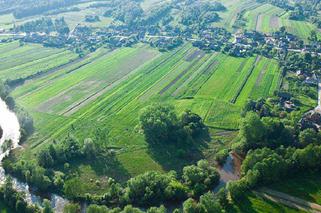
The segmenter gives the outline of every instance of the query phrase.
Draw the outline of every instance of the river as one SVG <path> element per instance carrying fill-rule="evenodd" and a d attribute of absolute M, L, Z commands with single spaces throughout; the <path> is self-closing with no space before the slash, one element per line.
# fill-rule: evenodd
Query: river
<path fill-rule="evenodd" d="M 11 149 L 19 148 L 20 132 L 20 127 L 18 119 L 14 112 L 10 111 L 7 106 L 5 102 L 0 98 L 0 125 L 3 131 L 3 134 L 0 140 L 0 162 L 8 154 L 10 150 L 3 152 L 1 148 L 3 144 L 6 140 L 12 140 L 12 145 Z M 42 205 L 43 199 L 47 199 L 51 201 L 52 206 L 57 213 L 63 212 L 64 207 L 69 201 L 60 196 L 53 194 L 40 194 L 36 189 L 32 189 L 28 184 L 17 180 L 16 178 L 12 177 L 14 187 L 17 191 L 24 192 L 26 196 L 26 201 L 30 204 Z M 5 170 L 0 166 L 0 184 L 3 184 L 6 178 Z"/>
<path fill-rule="evenodd" d="M 223 166 L 217 166 L 217 169 L 220 175 L 220 180 L 219 184 L 214 190 L 214 192 L 217 192 L 227 184 L 227 182 L 232 181 L 234 181 L 240 179 L 240 170 L 242 162 L 242 158 L 235 153 L 233 152 L 231 152 L 227 158 L 226 161 Z"/>

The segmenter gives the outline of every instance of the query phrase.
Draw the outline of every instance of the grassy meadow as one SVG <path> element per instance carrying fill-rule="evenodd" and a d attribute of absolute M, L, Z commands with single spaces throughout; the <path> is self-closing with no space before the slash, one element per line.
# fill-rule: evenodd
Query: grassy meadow
<path fill-rule="evenodd" d="M 209 156 L 220 147 L 215 144 L 219 141 L 224 144 L 228 140 L 219 138 L 216 129 L 231 130 L 237 130 L 240 118 L 240 112 L 248 98 L 266 97 L 271 94 L 277 87 L 279 79 L 279 70 L 277 64 L 274 60 L 256 56 L 249 58 L 237 58 L 228 56 L 221 53 L 204 53 L 188 43 L 173 51 L 161 53 L 142 44 L 131 48 L 122 48 L 114 50 L 100 49 L 81 60 L 72 63 L 44 76 L 28 81 L 23 85 L 15 89 L 12 94 L 17 102 L 31 113 L 34 119 L 36 131 L 26 144 L 26 148 L 22 152 L 18 151 L 19 157 L 29 160 L 42 148 L 53 142 L 53 139 L 60 139 L 69 134 L 73 134 L 81 140 L 90 137 L 100 143 L 104 143 L 116 150 L 119 163 L 116 168 L 107 168 L 103 163 L 81 162 L 75 162 L 74 167 L 80 170 L 79 175 L 84 182 L 90 177 L 101 177 L 103 182 L 104 177 L 109 175 L 118 179 L 122 180 L 149 170 L 166 171 L 172 169 L 179 169 L 183 166 L 204 157 Z M 139 130 L 138 121 L 140 110 L 155 101 L 174 105 L 178 113 L 190 109 L 202 116 L 206 124 L 210 126 L 213 140 L 205 146 L 197 147 L 196 155 L 179 163 L 172 163 L 179 159 L 171 153 L 151 153 L 143 136 Z M 235 137 L 235 132 L 229 132 L 228 143 Z M 92 184 L 88 183 L 84 190 L 90 190 Z M 93 187 L 92 191 L 99 190 Z"/>

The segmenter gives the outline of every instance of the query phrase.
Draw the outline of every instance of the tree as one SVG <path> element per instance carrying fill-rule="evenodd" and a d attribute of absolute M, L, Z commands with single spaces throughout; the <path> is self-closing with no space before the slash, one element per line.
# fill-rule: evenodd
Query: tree
<path fill-rule="evenodd" d="M 175 181 L 174 175 L 168 174 L 161 174 L 157 172 L 151 171 L 152 172 L 147 172 L 141 175 L 139 175 L 127 181 L 127 186 L 125 189 L 125 198 L 129 203 L 134 204 L 141 206 L 154 205 L 158 205 L 162 203 L 167 200 L 172 199 L 173 193 L 171 192 L 172 188 L 171 182 Z"/>
<path fill-rule="evenodd" d="M 44 199 L 43 204 L 43 213 L 54 213 L 53 209 L 52 209 L 50 201 L 46 199 Z"/>
<path fill-rule="evenodd" d="M 165 213 L 168 211 L 166 209 L 163 205 L 158 208 L 156 207 L 152 207 L 147 210 L 147 213 Z"/>
<path fill-rule="evenodd" d="M 43 149 L 39 152 L 38 157 L 38 161 L 39 165 L 45 167 L 45 168 L 49 168 L 53 166 L 54 162 L 52 156 L 50 154 L 48 149 Z"/>
<path fill-rule="evenodd" d="M 3 153 L 4 152 L 5 152 L 9 150 L 13 147 L 13 143 L 11 139 L 7 140 L 5 140 L 1 147 Z"/>
<path fill-rule="evenodd" d="M 186 213 L 206 213 L 206 210 L 204 206 L 198 203 L 194 200 L 191 198 L 190 198 L 184 202 L 183 205 L 183 212 Z"/>
<path fill-rule="evenodd" d="M 26 212 L 27 206 L 28 206 L 26 202 L 27 201 L 22 200 L 24 199 L 21 199 L 17 200 L 15 209 L 16 209 L 17 212 Z"/>
<path fill-rule="evenodd" d="M 200 160 L 196 165 L 187 166 L 183 168 L 183 174 L 182 178 L 183 178 L 185 184 L 191 189 L 194 196 L 199 196 L 205 192 L 214 188 L 219 182 L 220 176 L 216 169 L 214 167 L 210 166 L 208 162 L 204 160 Z"/>
<path fill-rule="evenodd" d="M 121 213 L 143 213 L 143 211 L 139 210 L 141 209 L 135 208 L 131 205 L 128 205 L 126 206 L 125 207 Z"/>
<path fill-rule="evenodd" d="M 93 204 L 87 207 L 87 213 L 108 213 L 110 212 L 108 208 L 105 206 L 100 206 Z"/>
<path fill-rule="evenodd" d="M 83 185 L 81 181 L 77 178 L 75 178 L 65 181 L 63 188 L 63 191 L 65 195 L 69 198 L 72 198 L 77 197 L 83 193 L 84 193 Z"/>
<path fill-rule="evenodd" d="M 240 180 L 236 181 L 228 182 L 227 187 L 228 193 L 229 191 L 230 196 L 234 201 L 238 201 L 239 200 L 244 196 L 246 191 L 247 191 L 247 186 L 244 180 Z"/>
<path fill-rule="evenodd" d="M 222 207 L 218 201 L 216 196 L 211 192 L 208 192 L 200 197 L 200 201 L 199 201 L 201 205 L 205 208 L 207 212 L 216 213 L 220 213 L 222 209 Z"/>
<path fill-rule="evenodd" d="M 92 139 L 88 138 L 86 139 L 85 139 L 83 148 L 83 152 L 84 154 L 87 158 L 88 159 L 93 159 L 97 157 L 96 154 L 97 154 L 97 150 L 96 146 L 93 141 Z"/>
<path fill-rule="evenodd" d="M 145 135 L 147 141 L 151 143 L 159 143 L 170 142 L 177 139 L 173 136 L 175 136 L 175 132 L 178 128 L 178 119 L 174 111 L 173 107 L 165 105 L 161 105 L 157 104 L 158 105 L 153 105 L 146 107 L 143 111 L 140 116 L 140 122 Z"/>
<path fill-rule="evenodd" d="M 239 135 L 241 139 L 244 146 L 244 151 L 254 148 L 259 147 L 261 143 L 262 144 L 265 144 L 265 140 L 266 130 L 264 125 L 257 114 L 251 112 L 246 114 L 245 118 L 243 118 L 241 123 L 240 126 L 240 130 Z"/>
<path fill-rule="evenodd" d="M 0 140 L 2 138 L 3 134 L 3 130 L 0 125 Z"/>
<path fill-rule="evenodd" d="M 181 123 L 185 129 L 189 132 L 192 137 L 195 138 L 198 136 L 199 136 L 204 133 L 207 133 L 208 130 L 204 123 L 203 124 L 202 118 L 198 115 L 194 113 L 193 113 L 189 110 L 188 110 L 184 112 L 181 117 Z"/>
<path fill-rule="evenodd" d="M 300 132 L 299 137 L 299 142 L 304 146 L 306 146 L 310 144 L 320 144 L 320 139 L 321 139 L 320 135 L 313 129 L 309 128 Z"/>
<path fill-rule="evenodd" d="M 81 207 L 80 209 L 80 205 L 76 203 L 70 203 L 66 205 L 65 206 L 63 212 L 64 213 L 80 213 Z"/>

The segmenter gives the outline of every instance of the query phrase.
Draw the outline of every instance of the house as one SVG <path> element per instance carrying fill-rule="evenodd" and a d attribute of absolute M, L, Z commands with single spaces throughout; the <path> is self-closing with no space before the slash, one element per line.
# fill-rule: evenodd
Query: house
<path fill-rule="evenodd" d="M 296 76 L 300 76 L 304 74 L 301 70 L 297 70 L 299 71 L 296 71 Z"/>
<path fill-rule="evenodd" d="M 292 102 L 288 100 L 286 101 L 285 101 L 283 106 L 284 108 L 287 112 L 291 112 L 291 111 L 295 110 L 295 104 Z"/>

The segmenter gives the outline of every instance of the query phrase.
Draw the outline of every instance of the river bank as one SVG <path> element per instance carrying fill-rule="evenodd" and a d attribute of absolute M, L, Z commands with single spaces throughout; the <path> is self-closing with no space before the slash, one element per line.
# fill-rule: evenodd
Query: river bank
<path fill-rule="evenodd" d="M 21 137 L 20 130 L 20 126 L 19 121 L 15 113 L 9 110 L 5 102 L 0 98 L 0 126 L 3 131 L 2 137 L 0 139 L 0 162 L 2 161 L 4 157 L 8 155 L 10 151 L 19 147 L 20 135 Z M 35 204 L 41 206 L 44 199 L 47 199 L 51 201 L 51 204 L 55 211 L 59 213 L 63 211 L 64 206 L 70 202 L 59 195 L 49 193 L 45 194 L 39 193 L 37 189 L 30 188 L 27 183 L 19 181 L 19 180 L 11 176 L 13 181 L 13 185 L 16 190 L 20 192 L 24 192 L 26 196 L 26 201 L 30 204 Z M 6 174 L 0 163 L 0 185 L 4 183 L 8 175 Z M 3 152 L 2 145 L 8 140 L 12 141 L 11 147 Z"/>

